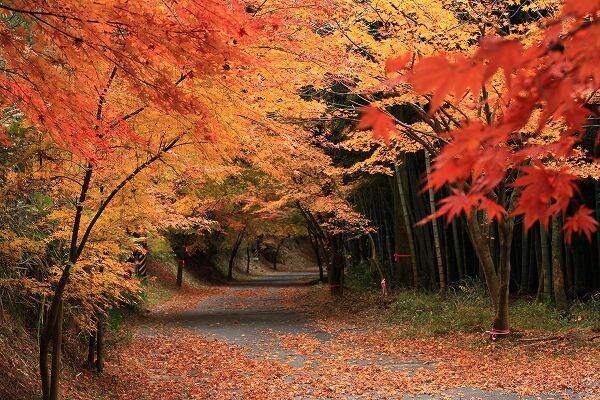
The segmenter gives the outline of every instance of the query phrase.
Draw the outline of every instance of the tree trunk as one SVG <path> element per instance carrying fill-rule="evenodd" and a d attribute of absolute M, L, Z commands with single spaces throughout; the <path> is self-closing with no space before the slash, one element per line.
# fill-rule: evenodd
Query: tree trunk
<path fill-rule="evenodd" d="M 600 181 L 596 180 L 594 184 L 595 206 L 595 215 L 598 219 L 600 215 Z M 600 265 L 600 232 L 597 231 L 595 235 L 596 239 L 596 247 L 597 265 Z M 600 152 L 597 145 L 595 146 L 597 152 L 597 156 L 600 156 Z M 573 293 L 575 288 L 575 286 L 573 283 Z"/>
<path fill-rule="evenodd" d="M 453 241 L 453 246 L 455 254 L 455 259 L 456 261 L 459 280 L 463 280 L 465 277 L 465 266 L 462 254 L 460 239 L 459 235 L 458 224 L 456 220 L 453 220 L 451 224 L 452 233 Z"/>
<path fill-rule="evenodd" d="M 394 267 L 394 262 L 392 244 L 391 237 L 393 234 L 392 229 L 386 221 L 389 219 L 384 219 L 384 224 L 385 244 L 386 248 L 389 267 L 390 280 L 393 281 L 395 276 Z"/>
<path fill-rule="evenodd" d="M 99 373 L 103 373 L 104 359 L 104 337 L 105 323 L 105 319 L 104 315 L 98 315 L 97 326 L 96 351 L 97 355 L 96 360 L 96 369 Z"/>
<path fill-rule="evenodd" d="M 523 293 L 527 292 L 528 288 L 529 276 L 529 250 L 528 235 L 524 225 L 521 225 L 521 277 L 520 288 L 519 292 Z"/>
<path fill-rule="evenodd" d="M 407 198 L 404 190 L 400 173 L 397 163 L 394 163 L 394 167 L 397 184 L 404 222 L 405 227 L 407 234 L 410 256 L 412 274 L 413 286 L 417 289 L 419 286 L 419 276 L 418 271 L 412 225 L 410 219 L 407 202 Z"/>
<path fill-rule="evenodd" d="M 245 227 L 238 235 L 234 244 L 230 257 L 228 267 L 228 278 L 229 280 L 233 280 L 233 268 L 235 263 L 235 259 L 240 245 L 243 238 L 245 231 Z"/>
<path fill-rule="evenodd" d="M 307 224 L 307 229 L 313 233 L 314 240 L 316 245 L 315 250 L 318 254 L 319 249 L 322 250 L 323 257 L 321 258 L 321 262 L 325 261 L 328 272 L 327 276 L 327 280 L 331 282 L 331 274 L 329 273 L 331 269 L 331 258 L 328 259 L 328 254 L 330 257 L 331 247 L 330 238 L 325 233 L 320 226 L 317 220 L 311 212 L 303 207 L 298 200 L 296 204 Z M 321 276 L 324 282 L 325 281 L 322 272 Z"/>
<path fill-rule="evenodd" d="M 563 310 L 568 307 L 568 302 L 565 290 L 564 279 L 564 274 L 562 260 L 562 242 L 560 232 L 561 226 L 560 217 L 556 216 L 552 218 L 552 278 L 554 298 L 557 307 Z"/>
<path fill-rule="evenodd" d="M 467 219 L 467 224 L 472 242 L 476 252 L 479 263 L 483 272 L 486 283 L 494 308 L 498 311 L 500 290 L 500 284 L 498 276 L 496 272 L 494 260 L 491 255 L 489 244 L 487 240 L 482 233 L 480 223 L 474 211 Z"/>
<path fill-rule="evenodd" d="M 496 316 L 493 325 L 494 329 L 502 331 L 508 331 L 509 327 L 509 302 L 510 280 L 511 268 L 510 259 L 512 242 L 512 238 L 514 227 L 514 219 L 509 216 L 509 220 L 503 219 L 498 224 L 499 250 L 500 254 L 499 261 L 499 283 L 498 304 Z"/>
<path fill-rule="evenodd" d="M 544 265 L 542 259 L 541 233 L 541 229 L 537 229 L 534 246 L 536 258 L 536 266 L 537 270 L 538 282 L 536 294 L 536 301 L 543 301 L 544 276 Z"/>
<path fill-rule="evenodd" d="M 509 292 L 510 270 L 510 261 L 508 260 L 503 262 L 500 268 L 500 278 L 499 294 L 498 305 L 493 325 L 493 328 L 497 330 L 501 330 L 505 331 L 509 329 Z"/>
<path fill-rule="evenodd" d="M 336 237 L 331 240 L 332 245 L 330 267 L 329 281 L 331 294 L 338 296 L 341 296 L 343 293 L 343 284 L 344 266 L 345 262 L 344 257 L 342 252 L 341 239 Z"/>
<path fill-rule="evenodd" d="M 441 251 L 438 226 L 436 217 L 432 221 L 434 248 L 436 258 L 438 273 L 438 283 L 440 291 L 444 291 L 446 287 L 446 281 Z M 430 186 L 428 189 L 430 210 L 432 215 L 435 214 L 436 210 L 435 200 L 433 188 Z M 431 172 L 430 160 L 429 155 L 427 151 L 424 152 L 425 156 L 426 174 L 428 180 Z"/>
<path fill-rule="evenodd" d="M 307 226 L 307 230 L 310 242 L 314 252 L 319 269 L 319 276 L 320 282 L 325 282 L 323 266 L 322 259 L 321 260 L 319 245 L 317 239 L 313 235 L 308 225 Z"/>
<path fill-rule="evenodd" d="M 96 338 L 96 332 L 91 332 L 88 339 L 88 350 L 87 359 L 85 365 L 87 369 L 92 370 L 94 369 L 95 358 Z"/>
<path fill-rule="evenodd" d="M 62 300 L 61 301 L 58 306 L 58 310 L 56 326 L 53 337 L 52 360 L 50 390 L 50 400 L 58 400 L 60 396 L 60 374 L 62 365 L 61 360 L 62 353 L 63 315 L 64 306 Z"/>
<path fill-rule="evenodd" d="M 49 344 L 49 336 L 43 333 L 40 337 L 40 346 L 39 359 L 40 375 L 42 390 L 42 399 L 47 400 L 49 397 L 49 373 L 48 366 Z M 48 324 L 48 322 L 45 323 Z"/>
<path fill-rule="evenodd" d="M 419 221 L 426 217 L 430 214 L 430 209 L 428 201 L 421 192 L 421 175 L 418 169 L 417 156 L 404 157 L 406 167 L 401 172 L 405 173 L 406 177 L 406 193 L 409 199 L 409 214 L 411 222 Z M 433 244 L 432 239 L 433 234 L 431 225 L 427 224 L 413 227 L 417 262 L 422 271 L 425 270 L 428 278 L 425 286 L 433 290 L 438 289 L 438 274 L 435 259 L 432 255 Z M 420 274 L 420 284 L 424 285 L 423 278 Z"/>
<path fill-rule="evenodd" d="M 176 286 L 180 288 L 182 287 L 183 279 L 183 272 L 185 264 L 185 259 L 181 259 L 179 260 L 178 261 L 177 271 L 176 282 Z"/>
<path fill-rule="evenodd" d="M 573 298 L 575 293 L 574 286 L 574 269 L 573 265 L 572 254 L 569 245 L 563 242 L 564 248 L 565 259 L 566 279 L 566 286 L 568 290 L 568 299 L 569 297 Z"/>
<path fill-rule="evenodd" d="M 246 249 L 247 260 L 246 269 L 246 274 L 249 274 L 250 272 L 250 246 L 251 245 L 247 244 Z"/>
<path fill-rule="evenodd" d="M 547 302 L 551 301 L 552 297 L 552 267 L 550 259 L 550 255 L 548 249 L 548 237 L 546 229 L 540 224 L 540 246 L 542 262 L 543 288 L 542 297 L 543 301 Z"/>
<path fill-rule="evenodd" d="M 386 278 L 381 267 L 375 243 L 371 234 L 369 233 L 367 234 L 371 249 L 371 261 L 375 266 L 379 275 L 379 277 L 382 281 Z"/>

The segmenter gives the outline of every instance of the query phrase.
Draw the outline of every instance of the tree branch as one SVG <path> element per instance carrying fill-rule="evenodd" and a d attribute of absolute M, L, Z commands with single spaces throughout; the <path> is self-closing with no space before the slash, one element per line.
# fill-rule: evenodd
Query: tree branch
<path fill-rule="evenodd" d="M 119 183 L 103 201 L 86 228 L 86 229 L 77 248 L 77 258 L 80 256 L 95 225 L 102 214 L 112 200 L 121 189 L 143 170 L 162 157 L 166 153 L 172 149 L 181 138 L 182 134 L 171 141 L 156 154 L 146 161 L 141 164 Z"/>

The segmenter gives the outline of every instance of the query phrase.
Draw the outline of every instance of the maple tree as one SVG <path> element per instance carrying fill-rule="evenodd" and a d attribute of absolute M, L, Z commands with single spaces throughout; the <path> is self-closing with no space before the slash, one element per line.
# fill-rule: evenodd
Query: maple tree
<path fill-rule="evenodd" d="M 385 83 L 382 65 L 377 61 L 392 57 L 393 63 L 387 63 L 388 72 L 394 64 L 414 58 L 410 53 L 396 58 L 394 53 L 400 49 L 412 50 L 419 55 L 433 54 L 439 50 L 470 52 L 481 33 L 482 20 L 486 28 L 505 30 L 520 35 L 535 33 L 537 29 L 532 24 L 512 25 L 513 16 L 519 13 L 519 8 L 511 9 L 513 2 L 443 2 L 404 2 L 398 1 L 360 7 L 360 13 L 348 13 L 342 17 L 335 15 L 324 35 L 323 41 L 333 46 L 345 45 L 349 63 L 329 75 L 331 80 L 307 87 L 303 98 L 317 99 L 327 105 L 327 112 L 320 121 L 313 120 L 315 134 L 325 149 L 344 165 L 344 179 L 367 179 L 365 175 L 396 175 L 398 183 L 404 171 L 400 165 L 405 153 L 412 153 L 423 149 L 436 151 L 428 143 L 436 135 L 424 121 L 413 122 L 427 114 L 422 108 L 426 102 L 404 85 L 398 85 L 388 91 L 389 83 Z M 385 136 L 394 123 L 404 127 L 410 124 L 413 129 L 406 129 L 406 135 L 395 136 L 395 151 L 391 151 L 360 132 L 354 131 L 357 111 L 373 100 L 381 107 L 382 111 L 372 108 L 363 108 L 372 123 L 384 109 L 395 117 L 393 121 L 382 119 L 382 129 L 377 131 L 378 136 Z M 419 274 L 420 263 L 428 264 L 426 241 L 435 242 L 440 287 L 445 281 L 442 264 L 441 243 L 444 237 L 435 238 L 435 227 L 433 238 L 422 228 L 415 228 L 414 235 L 422 235 L 421 244 L 411 245 L 410 255 L 412 260 L 413 284 L 418 286 L 433 273 Z M 386 224 L 386 219 L 377 217 L 379 234 L 375 236 L 379 254 L 389 254 L 390 273 L 394 263 L 393 251 L 388 251 L 393 245 L 401 255 L 403 243 L 395 239 L 390 244 L 390 224 L 394 231 L 402 230 L 395 221 Z M 538 6 L 528 5 L 533 13 L 547 13 L 558 2 L 537 2 Z M 369 153 L 368 157 L 347 168 L 344 151 L 355 153 L 359 159 L 361 153 Z M 405 207 L 404 217 L 411 213 L 418 213 L 406 201 L 407 195 L 400 198 Z M 358 258 L 364 258 L 360 246 L 369 246 L 367 239 L 362 239 L 362 244 L 353 243 Z M 380 214 L 375 208 L 388 208 L 371 204 L 361 212 Z M 411 223 L 406 222 L 404 229 L 408 230 L 407 241 L 412 242 Z M 339 136 L 345 136 L 349 139 L 339 143 Z M 414 254 L 423 251 L 420 261 Z M 364 121 L 358 123 L 358 127 L 367 127 Z M 379 191 L 381 186 L 373 185 L 372 189 Z M 328 26 L 325 21 L 316 25 Z M 328 140 L 334 142 L 323 145 Z"/>
<path fill-rule="evenodd" d="M 572 157 L 585 120 L 597 111 L 589 101 L 598 89 L 596 40 L 598 28 L 597 20 L 598 3 L 592 2 L 567 1 L 557 17 L 544 22 L 544 30 L 539 42 L 527 47 L 517 40 L 489 36 L 482 38 L 479 46 L 470 57 L 456 53 L 431 56 L 416 61 L 413 67 L 408 66 L 409 57 L 404 56 L 387 64 L 388 73 L 402 72 L 401 78 L 391 78 L 390 85 L 405 81 L 428 98 L 429 115 L 438 113 L 438 120 L 422 115 L 438 137 L 423 146 L 436 157 L 427 185 L 437 191 L 449 184 L 454 192 L 442 200 L 442 206 L 427 219 L 445 216 L 451 219 L 462 213 L 466 214 L 475 249 L 484 268 L 486 280 L 497 312 L 494 328 L 502 332 L 508 331 L 508 283 L 510 276 L 510 247 L 515 215 L 523 215 L 526 229 L 538 220 L 544 227 L 559 213 L 565 214 L 576 192 L 575 177 L 567 168 L 546 163 Z M 589 236 L 597 224 L 587 207 L 581 205 L 574 214 L 565 218 L 565 228 L 567 241 L 574 232 L 582 232 Z M 484 215 L 486 219 L 498 221 L 501 250 L 498 269 L 483 239 L 478 214 Z M 367 107 L 362 124 L 374 128 L 376 136 L 388 139 L 394 120 L 391 115 Z M 561 122 L 561 128 L 551 143 L 534 141 L 551 120 Z M 470 117 L 458 108 L 470 101 L 475 104 L 466 107 L 480 111 L 475 117 Z M 402 124 L 403 131 L 411 138 L 418 138 L 419 129 Z"/>
<path fill-rule="evenodd" d="M 181 141 L 181 134 L 168 138 L 163 135 L 150 136 L 146 145 L 149 153 L 106 194 L 80 234 L 83 213 L 94 170 L 114 158 L 112 149 L 131 145 L 143 148 L 144 142 L 126 122 L 149 108 L 165 109 L 180 115 L 193 114 L 199 132 L 203 131 L 197 117 L 207 113 L 202 101 L 181 89 L 180 83 L 197 75 L 220 72 L 226 62 L 235 63 L 236 44 L 244 41 L 248 31 L 256 27 L 236 5 L 222 7 L 219 3 L 163 5 L 157 8 L 147 2 L 112 2 L 104 5 L 91 2 L 27 2 L 3 3 L 2 50 L 5 63 L 2 76 L 3 101 L 8 105 L 16 104 L 34 126 L 51 135 L 55 141 L 86 161 L 71 232 L 69 255 L 60 274 L 48 312 L 40 345 L 40 371 L 44 399 L 58 399 L 62 332 L 63 294 L 73 267 L 79 260 L 95 225 L 104 211 L 121 189 L 137 175 L 172 149 Z M 126 102 L 119 104 L 117 96 L 108 100 L 114 85 L 127 92 Z M 51 340 L 53 344 L 51 375 L 48 369 L 48 353 Z M 160 140 L 152 147 L 150 139 L 158 136 Z"/>

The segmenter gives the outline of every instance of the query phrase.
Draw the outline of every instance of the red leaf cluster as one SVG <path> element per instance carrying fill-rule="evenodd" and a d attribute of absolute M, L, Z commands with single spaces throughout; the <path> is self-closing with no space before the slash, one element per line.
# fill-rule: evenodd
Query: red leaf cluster
<path fill-rule="evenodd" d="M 548 220 L 554 215 L 560 212 L 565 212 L 576 190 L 576 181 L 577 177 L 569 173 L 565 170 L 553 170 L 539 166 L 528 166 L 520 168 L 524 175 L 515 181 L 514 186 L 521 188 L 521 197 L 514 213 L 517 215 L 524 214 L 524 224 L 526 229 L 532 226 L 536 221 L 540 221 L 543 226 L 547 226 Z"/>
<path fill-rule="evenodd" d="M 593 211 L 582 205 L 573 215 L 566 218 L 564 225 L 565 237 L 567 243 L 570 243 L 572 238 L 573 233 L 584 233 L 588 240 L 591 240 L 591 233 L 597 229 L 598 223 L 596 219 L 592 217 Z"/>
<path fill-rule="evenodd" d="M 156 7 L 155 3 L 139 0 L 100 2 L 89 0 L 18 0 L 0 6 L 3 15 L 23 22 L 15 25 L 5 24 L 0 25 L 0 53 L 5 63 L 0 79 L 0 91 L 4 106 L 17 106 L 40 131 L 49 133 L 59 144 L 92 160 L 110 148 L 108 143 L 111 139 L 130 135 L 126 122 L 127 114 L 139 107 L 149 106 L 174 113 L 198 115 L 209 114 L 202 98 L 182 89 L 184 79 L 223 73 L 223 64 L 236 65 L 246 59 L 238 47 L 268 24 L 260 18 L 250 18 L 241 3 L 216 0 L 177 3 Z M 118 104 L 105 92 L 112 68 L 116 68 L 115 85 L 128 94 L 133 105 L 129 107 Z M 97 111 L 102 100 L 102 113 Z M 4 135 L 0 135 L 2 143 L 6 142 Z"/>
<path fill-rule="evenodd" d="M 373 135 L 375 139 L 383 139 L 388 146 L 390 142 L 390 132 L 395 131 L 395 125 L 392 117 L 388 114 L 376 107 L 368 106 L 361 108 L 362 116 L 357 129 L 367 129 L 371 128 L 373 131 Z"/>
<path fill-rule="evenodd" d="M 439 136 L 451 140 L 440 149 L 427 185 L 437 190 L 447 185 L 456 188 L 454 194 L 443 201 L 440 209 L 432 218 L 443 215 L 452 218 L 475 207 L 486 210 L 490 216 L 498 218 L 506 214 L 524 215 L 526 228 L 538 221 L 545 225 L 552 216 L 567 212 L 576 192 L 576 177 L 564 169 L 557 170 L 548 166 L 546 160 L 558 160 L 573 154 L 573 148 L 580 139 L 586 119 L 598 111 L 596 106 L 587 102 L 600 85 L 600 18 L 600 1 L 567 0 L 558 17 L 544 22 L 544 34 L 539 44 L 527 47 L 516 40 L 485 36 L 472 56 L 461 54 L 438 54 L 421 60 L 401 78 L 411 84 L 416 92 L 430 99 L 430 114 L 443 109 L 446 101 L 452 101 L 456 108 L 469 91 L 476 107 L 482 110 L 476 120 L 466 119 L 455 124 L 458 128 L 453 130 L 440 128 Z M 387 138 L 392 126 L 383 113 L 369 107 L 361 122 L 360 126 L 373 126 L 376 136 Z M 566 228 L 568 239 L 573 232 L 589 235 L 597 228 L 584 208 L 565 220 L 569 222 Z M 503 72 L 505 89 L 498 96 L 498 110 L 494 113 L 485 110 L 487 98 L 486 86 L 499 72 Z M 538 136 L 549 121 L 560 121 L 565 127 L 555 141 L 528 140 L 527 136 Z M 387 61 L 386 72 L 394 72 L 403 68 L 408 61 L 407 55 Z M 491 202 L 507 193 L 519 200 L 513 212 L 506 201 Z M 528 127 L 535 117 L 539 122 L 533 133 Z M 503 195 L 497 192 L 500 186 L 505 187 Z"/>

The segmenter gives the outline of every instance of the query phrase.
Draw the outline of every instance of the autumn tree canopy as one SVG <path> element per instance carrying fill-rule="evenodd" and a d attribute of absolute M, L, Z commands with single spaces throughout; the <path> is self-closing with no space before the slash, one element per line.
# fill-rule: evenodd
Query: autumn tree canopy
<path fill-rule="evenodd" d="M 467 108 L 479 110 L 478 118 L 471 118 L 463 112 L 445 111 L 449 125 L 455 126 L 439 139 L 450 140 L 437 157 L 427 184 L 437 190 L 448 184 L 454 185 L 454 194 L 443 200 L 443 205 L 433 217 L 446 215 L 451 219 L 462 212 L 470 213 L 473 207 L 485 210 L 491 218 L 498 218 L 506 212 L 524 215 L 526 229 L 538 220 L 545 226 L 553 215 L 566 211 L 576 193 L 575 175 L 559 162 L 575 155 L 574 145 L 581 139 L 584 122 L 597 111 L 597 105 L 590 103 L 598 89 L 598 74 L 595 65 L 598 61 L 597 42 L 598 27 L 597 19 L 592 18 L 598 11 L 598 4 L 573 1 L 566 3 L 558 17 L 545 22 L 545 31 L 539 42 L 527 47 L 517 40 L 490 36 L 484 37 L 474 54 L 466 57 L 460 53 L 444 54 L 425 58 L 410 66 L 414 59 L 410 53 L 387 62 L 386 71 L 391 74 L 410 68 L 400 80 L 411 84 L 416 91 L 429 96 L 429 113 L 438 111 L 450 93 L 454 104 L 447 103 L 456 110 L 468 102 Z M 362 126 L 372 127 L 375 135 L 389 141 L 389 134 L 396 130 L 393 119 L 377 109 L 365 108 L 361 122 Z M 588 207 L 582 206 L 564 222 L 568 241 L 573 232 L 582 232 L 589 238 L 597 225 Z M 498 199 L 497 187 L 510 170 L 518 169 L 519 175 L 513 185 L 519 192 L 516 207 L 508 210 L 494 201 Z M 535 141 L 552 122 L 561 124 L 553 130 L 555 137 L 549 143 Z M 417 129 L 405 127 L 412 134 L 418 133 Z M 543 165 L 549 156 L 553 165 Z M 399 82 L 399 78 L 392 78 L 391 83 Z"/>

